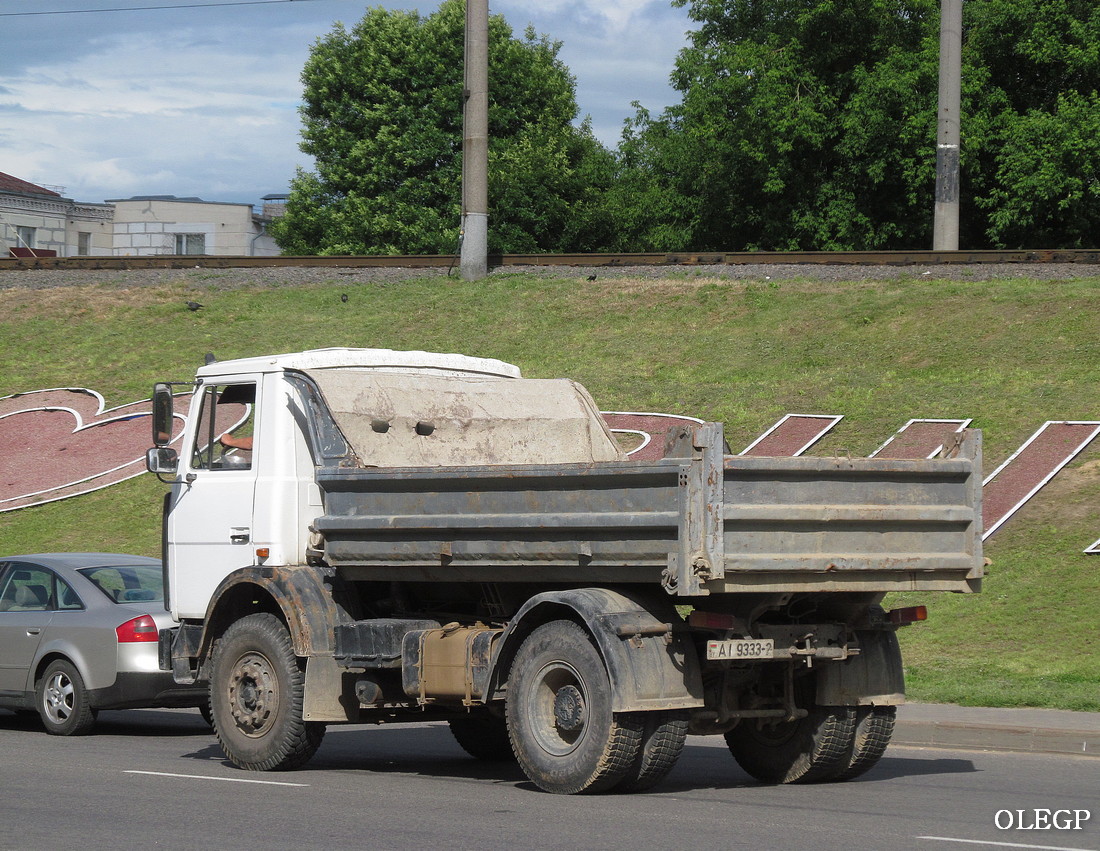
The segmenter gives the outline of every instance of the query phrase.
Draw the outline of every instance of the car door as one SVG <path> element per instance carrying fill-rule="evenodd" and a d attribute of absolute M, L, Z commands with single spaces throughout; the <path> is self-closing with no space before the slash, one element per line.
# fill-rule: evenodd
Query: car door
<path fill-rule="evenodd" d="M 252 542 L 253 506 L 257 475 L 254 450 L 262 439 L 256 414 L 256 380 L 241 380 L 202 388 L 197 426 L 181 460 L 180 479 L 175 484 L 167 517 L 169 548 L 167 555 L 171 610 L 175 618 L 204 616 L 207 602 L 219 582 L 231 571 L 255 563 Z M 228 433 L 235 447 L 224 445 L 221 438 Z"/>
<path fill-rule="evenodd" d="M 41 640 L 53 617 L 53 573 L 42 566 L 27 562 L 12 561 L 0 564 L 0 664 L 0 695 L 9 698 L 19 698 L 32 688 L 31 669 Z"/>

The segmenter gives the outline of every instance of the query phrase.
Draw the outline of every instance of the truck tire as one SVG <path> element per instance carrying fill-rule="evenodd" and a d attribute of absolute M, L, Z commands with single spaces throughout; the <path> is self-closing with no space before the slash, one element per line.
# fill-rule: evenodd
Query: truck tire
<path fill-rule="evenodd" d="M 300 660 L 295 656 L 286 626 L 275 615 L 257 612 L 232 623 L 215 645 L 212 667 L 210 705 L 215 733 L 226 755 L 235 765 L 248 770 L 287 770 L 299 767 L 308 761 L 320 746 L 325 730 L 325 724 L 303 721 L 304 676 Z"/>
<path fill-rule="evenodd" d="M 457 743 L 471 756 L 481 761 L 494 762 L 515 761 L 515 756 L 512 749 L 505 719 L 494 716 L 453 719 L 449 720 L 449 727 Z"/>
<path fill-rule="evenodd" d="M 655 786 L 668 775 L 678 760 L 684 748 L 688 726 L 688 713 L 683 711 L 652 711 L 643 713 L 644 723 L 641 746 L 639 753 L 627 774 L 615 787 L 615 792 L 633 792 L 646 790 Z"/>
<path fill-rule="evenodd" d="M 588 793 L 608 790 L 626 777 L 640 754 L 644 724 L 643 713 L 613 713 L 610 680 L 600 654 L 586 632 L 572 621 L 558 620 L 535 628 L 518 650 L 511 668 L 506 706 L 507 724 L 513 750 L 521 767 L 530 780 L 544 790 L 562 794 Z"/>
<path fill-rule="evenodd" d="M 806 717 L 792 722 L 768 723 L 767 719 L 746 720 L 724 735 L 727 745 L 740 766 L 756 779 L 768 783 L 810 783 L 837 779 L 842 772 L 848 769 L 853 750 L 856 722 L 854 706 L 818 706 L 814 705 Z"/>
<path fill-rule="evenodd" d="M 895 724 L 896 714 L 896 706 L 860 706 L 856 711 L 855 738 L 848 767 L 838 775 L 840 780 L 850 780 L 865 773 L 875 766 L 884 753 L 890 741 Z"/>
<path fill-rule="evenodd" d="M 96 721 L 96 713 L 90 707 L 88 694 L 81 675 L 69 661 L 59 658 L 49 663 L 37 685 L 36 694 L 36 708 L 47 733 L 54 735 L 70 736 L 87 734 Z"/>

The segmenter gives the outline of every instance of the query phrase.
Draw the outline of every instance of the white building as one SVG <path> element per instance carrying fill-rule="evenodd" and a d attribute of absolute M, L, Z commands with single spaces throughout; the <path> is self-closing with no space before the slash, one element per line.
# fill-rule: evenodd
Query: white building
<path fill-rule="evenodd" d="M 269 219 L 255 213 L 251 205 L 204 201 L 198 198 L 178 198 L 174 196 L 137 196 L 132 198 L 107 201 L 114 207 L 113 232 L 113 254 L 141 256 L 160 255 L 198 255 L 275 256 L 281 252 L 266 228 Z"/>
<path fill-rule="evenodd" d="M 51 188 L 39 186 L 0 172 L 0 256 L 145 256 L 168 255 L 275 256 L 281 252 L 267 230 L 270 216 L 256 213 L 250 204 L 207 202 L 197 198 L 178 198 L 174 196 L 140 196 L 94 204 L 76 203 Z"/>
<path fill-rule="evenodd" d="M 36 185 L 4 173 L 0 172 L 0 258 L 14 254 L 52 256 L 111 255 L 113 208 L 106 204 L 79 203 L 64 197 L 53 189 Z"/>

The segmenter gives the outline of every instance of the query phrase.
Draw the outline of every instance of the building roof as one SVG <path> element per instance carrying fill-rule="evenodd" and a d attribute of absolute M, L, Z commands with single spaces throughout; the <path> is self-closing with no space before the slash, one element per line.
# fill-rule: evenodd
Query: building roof
<path fill-rule="evenodd" d="M 231 206 L 246 206 L 251 207 L 252 205 L 246 202 L 235 202 L 207 201 L 199 197 L 192 196 L 182 197 L 171 195 L 139 195 L 126 198 L 107 199 L 106 203 L 111 204 L 130 202 L 152 202 L 197 204 Z"/>
<path fill-rule="evenodd" d="M 0 171 L 0 192 L 39 195 L 55 197 L 61 197 L 60 193 L 31 183 Z"/>

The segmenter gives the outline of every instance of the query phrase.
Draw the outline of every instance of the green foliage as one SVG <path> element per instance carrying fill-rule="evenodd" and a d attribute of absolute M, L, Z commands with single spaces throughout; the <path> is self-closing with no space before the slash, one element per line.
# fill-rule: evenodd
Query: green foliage
<path fill-rule="evenodd" d="M 634 249 L 882 249 L 922 247 L 931 243 L 935 159 L 940 8 L 937 0 L 676 0 L 699 26 L 678 58 L 671 80 L 684 99 L 655 119 L 642 111 L 626 126 L 619 154 L 623 183 L 643 185 L 645 197 L 663 200 L 621 218 L 620 245 Z M 1100 208 L 1100 6 L 1084 0 L 967 0 L 964 10 L 962 145 L 962 241 L 965 247 L 1080 247 L 1094 243 Z"/>
<path fill-rule="evenodd" d="M 464 11 L 462 0 L 446 0 L 432 15 L 372 8 L 350 32 L 341 23 L 315 44 L 301 76 L 304 87 L 302 150 L 315 158 L 316 172 L 299 171 L 292 184 L 286 215 L 271 227 L 285 254 L 345 254 L 454 253 L 459 236 L 462 143 Z M 499 14 L 489 24 L 490 251 L 522 252 L 594 249 L 609 227 L 601 210 L 601 193 L 612 177 L 612 158 L 586 127 L 570 124 L 577 112 L 573 79 L 557 55 L 559 45 L 529 30 L 518 40 Z"/>

